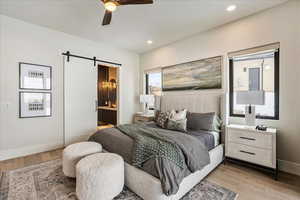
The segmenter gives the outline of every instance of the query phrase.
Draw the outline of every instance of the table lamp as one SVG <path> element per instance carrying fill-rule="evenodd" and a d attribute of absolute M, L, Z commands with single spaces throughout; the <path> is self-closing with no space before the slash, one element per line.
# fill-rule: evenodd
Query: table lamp
<path fill-rule="evenodd" d="M 239 91 L 237 92 L 236 101 L 237 104 L 241 104 L 246 105 L 245 108 L 245 120 L 247 125 L 251 126 L 255 126 L 256 124 L 256 113 L 254 104 L 255 105 L 264 105 L 265 103 L 265 92 L 262 90 L 258 90 L 254 91 Z"/>
<path fill-rule="evenodd" d="M 145 115 L 149 114 L 149 106 L 153 106 L 155 101 L 154 95 L 140 95 L 140 103 L 145 104 L 144 111 L 143 115 L 144 113 Z"/>

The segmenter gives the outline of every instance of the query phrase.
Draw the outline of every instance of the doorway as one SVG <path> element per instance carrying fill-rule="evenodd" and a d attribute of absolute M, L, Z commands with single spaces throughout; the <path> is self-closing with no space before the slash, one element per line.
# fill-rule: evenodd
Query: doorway
<path fill-rule="evenodd" d="M 64 57 L 64 135 L 63 137 L 65 146 L 76 142 L 87 141 L 90 136 L 97 130 L 99 122 L 103 122 L 107 125 L 114 126 L 119 122 L 119 99 L 119 87 L 117 87 L 119 78 L 121 64 L 97 59 L 94 57 L 92 58 L 71 54 L 67 52 L 62 54 L 66 57 Z M 106 98 L 102 102 L 102 98 L 101 94 Z M 114 111 L 113 115 L 106 111 Z M 110 67 L 104 65 L 109 65 Z"/>
<path fill-rule="evenodd" d="M 116 67 L 111 67 L 102 65 L 98 65 L 98 120 L 98 129 L 100 129 L 112 127 L 116 126 L 118 123 L 118 72 L 118 68 Z"/>

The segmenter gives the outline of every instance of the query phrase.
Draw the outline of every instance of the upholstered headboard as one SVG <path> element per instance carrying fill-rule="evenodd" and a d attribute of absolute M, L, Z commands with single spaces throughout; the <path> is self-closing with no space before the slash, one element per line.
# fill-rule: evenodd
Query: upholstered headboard
<path fill-rule="evenodd" d="M 160 100 L 160 110 L 165 111 L 175 109 L 177 110 L 186 108 L 190 112 L 205 113 L 209 112 L 213 112 L 217 113 L 222 120 L 223 124 L 221 128 L 221 133 L 225 131 L 226 117 L 225 105 L 226 97 L 223 93 L 217 92 L 219 93 L 207 92 L 187 93 L 181 92 L 176 93 L 171 92 L 167 93 L 164 93 Z M 221 143 L 224 143 L 225 139 L 225 134 L 221 134 Z"/>
<path fill-rule="evenodd" d="M 200 92 L 202 93 L 170 93 L 164 94 L 161 98 L 161 104 L 160 106 L 162 111 L 166 111 L 170 110 L 175 109 L 177 110 L 186 108 L 190 112 L 205 113 L 210 112 L 214 112 L 219 115 L 223 120 L 224 118 L 223 114 L 225 113 L 224 110 L 223 102 L 224 98 L 222 93 L 204 93 Z"/>

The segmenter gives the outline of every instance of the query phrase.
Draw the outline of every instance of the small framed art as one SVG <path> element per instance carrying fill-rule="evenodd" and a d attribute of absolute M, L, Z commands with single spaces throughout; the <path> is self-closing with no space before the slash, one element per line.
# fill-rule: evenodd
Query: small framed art
<path fill-rule="evenodd" d="M 28 63 L 21 63 L 23 62 L 19 63 L 19 88 L 21 89 L 36 90 L 51 90 L 52 80 L 52 70 L 51 66 L 40 65 Z"/>
<path fill-rule="evenodd" d="M 23 92 L 19 92 L 19 117 L 22 118 L 45 117 L 50 117 L 52 113 L 52 97 L 50 92 L 25 92 L 21 91 Z"/>

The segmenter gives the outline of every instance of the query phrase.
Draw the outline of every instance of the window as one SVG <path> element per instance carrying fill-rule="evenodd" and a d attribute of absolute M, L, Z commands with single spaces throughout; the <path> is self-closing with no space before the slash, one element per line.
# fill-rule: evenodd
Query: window
<path fill-rule="evenodd" d="M 146 94 L 152 95 L 161 96 L 162 90 L 162 78 L 160 70 L 159 72 L 150 72 L 146 74 Z"/>
<path fill-rule="evenodd" d="M 236 103 L 237 92 L 242 91 L 264 91 L 265 99 L 265 105 L 255 105 L 256 110 L 257 118 L 266 119 L 279 119 L 279 46 L 278 48 L 269 50 L 259 51 L 253 52 L 246 54 L 241 54 L 244 52 L 239 52 L 239 56 L 230 56 L 229 64 L 230 76 L 230 116 L 245 117 L 245 105 L 241 105 Z"/>

